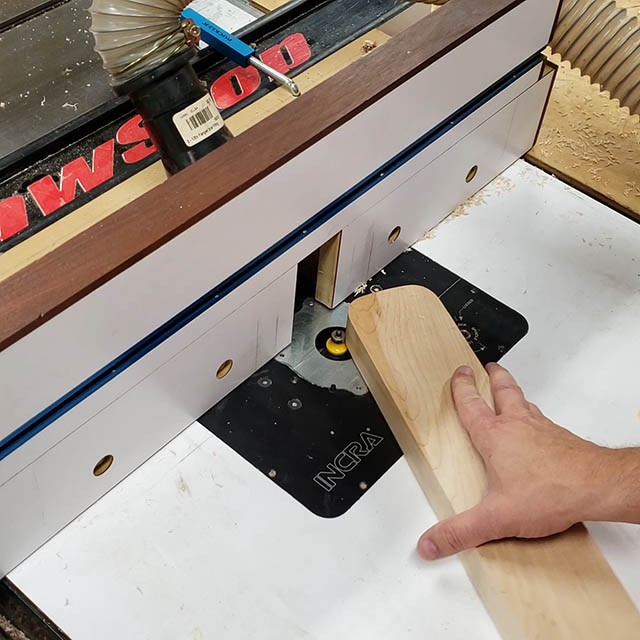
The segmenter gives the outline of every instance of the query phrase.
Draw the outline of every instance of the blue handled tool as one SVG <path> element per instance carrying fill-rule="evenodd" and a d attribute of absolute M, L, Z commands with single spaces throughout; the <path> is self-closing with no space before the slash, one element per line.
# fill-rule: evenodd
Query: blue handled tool
<path fill-rule="evenodd" d="M 239 65 L 245 67 L 251 65 L 268 75 L 279 84 L 288 88 L 292 95 L 297 97 L 301 94 L 298 85 L 290 78 L 274 69 L 258 58 L 257 53 L 252 47 L 237 38 L 203 16 L 192 8 L 187 6 L 181 13 L 183 31 L 193 43 L 200 39 L 227 58 Z"/>

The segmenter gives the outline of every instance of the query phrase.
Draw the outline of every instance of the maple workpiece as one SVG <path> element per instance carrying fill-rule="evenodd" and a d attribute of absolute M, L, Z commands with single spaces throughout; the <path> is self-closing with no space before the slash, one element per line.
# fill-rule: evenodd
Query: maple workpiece
<path fill-rule="evenodd" d="M 479 504 L 486 490 L 486 476 L 482 460 L 457 416 L 450 388 L 451 377 L 458 367 L 467 365 L 473 368 L 480 394 L 489 405 L 493 406 L 488 376 L 456 324 L 436 295 L 424 287 L 410 286 L 396 288 L 359 298 L 350 305 L 347 344 L 357 365 L 393 431 L 420 485 L 438 516 L 443 519 L 467 510 Z M 553 640 L 616 638 L 632 640 L 640 628 L 640 614 L 584 527 L 578 524 L 563 534 L 540 540 L 510 540 L 494 542 L 460 554 L 465 568 L 505 640 L 525 640 L 537 638 Z"/>

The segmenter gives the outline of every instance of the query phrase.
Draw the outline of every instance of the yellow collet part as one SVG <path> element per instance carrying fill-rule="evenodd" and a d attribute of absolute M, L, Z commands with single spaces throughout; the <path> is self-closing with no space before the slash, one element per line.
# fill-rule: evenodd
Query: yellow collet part
<path fill-rule="evenodd" d="M 328 352 L 332 355 L 338 357 L 345 355 L 347 352 L 347 345 L 343 342 L 335 342 L 330 336 L 326 342 L 326 347 Z"/>

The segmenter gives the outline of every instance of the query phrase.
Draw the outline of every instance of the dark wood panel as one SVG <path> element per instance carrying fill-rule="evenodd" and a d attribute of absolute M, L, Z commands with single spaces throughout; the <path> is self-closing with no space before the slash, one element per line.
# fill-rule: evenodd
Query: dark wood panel
<path fill-rule="evenodd" d="M 0 299 L 3 303 L 0 319 L 0 349 L 6 347 L 220 207 L 458 45 L 525 0 L 456 0 L 417 24 L 214 152 L 133 202 L 0 283 Z"/>

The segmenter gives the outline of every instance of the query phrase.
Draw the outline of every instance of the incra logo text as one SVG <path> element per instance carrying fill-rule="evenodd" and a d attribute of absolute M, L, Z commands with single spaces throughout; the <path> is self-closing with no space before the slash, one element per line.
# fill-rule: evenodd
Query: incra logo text
<path fill-rule="evenodd" d="M 384 437 L 368 432 L 362 432 L 359 440 L 350 443 L 335 457 L 333 461 L 327 465 L 326 470 L 321 471 L 313 478 L 315 482 L 328 492 L 332 491 L 335 487 L 337 482 L 345 478 L 347 473 L 351 472 L 361 463 L 362 459 L 370 454 L 380 443 L 384 441 Z"/>
<path fill-rule="evenodd" d="M 157 151 L 142 123 L 140 115 L 136 115 L 121 125 L 113 137 L 95 146 L 91 153 L 91 163 L 82 155 L 63 165 L 58 172 L 49 168 L 50 174 L 38 177 L 30 185 L 9 191 L 13 195 L 0 200 L 0 245 L 17 234 L 27 229 L 34 220 L 46 218 L 57 212 L 56 218 L 73 210 L 79 187 L 86 194 L 101 186 L 105 189 L 137 171 L 130 168 Z M 257 91 L 264 79 L 254 67 L 236 67 L 217 78 L 210 86 L 210 92 L 219 109 L 224 110 L 241 103 Z M 267 64 L 284 74 L 311 59 L 312 52 L 306 39 L 300 32 L 289 36 L 280 43 L 262 52 L 259 57 Z"/>

